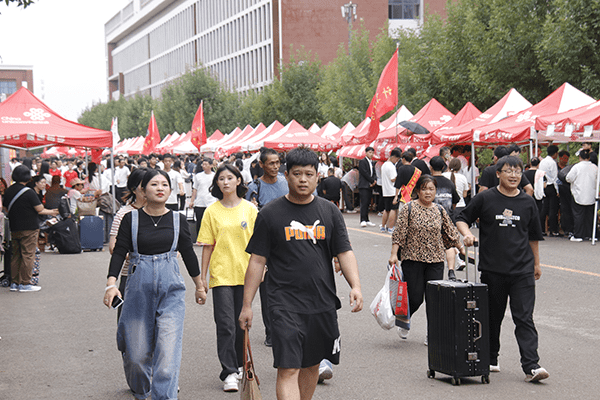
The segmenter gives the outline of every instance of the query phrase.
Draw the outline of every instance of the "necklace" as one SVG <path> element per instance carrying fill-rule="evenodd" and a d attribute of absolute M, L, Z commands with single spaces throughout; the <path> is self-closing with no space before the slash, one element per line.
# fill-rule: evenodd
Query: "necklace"
<path fill-rule="evenodd" d="M 160 222 L 165 214 L 161 215 L 157 222 L 154 221 L 153 216 L 152 216 L 148 214 L 149 217 L 151 218 L 152 222 L 156 228 Z"/>

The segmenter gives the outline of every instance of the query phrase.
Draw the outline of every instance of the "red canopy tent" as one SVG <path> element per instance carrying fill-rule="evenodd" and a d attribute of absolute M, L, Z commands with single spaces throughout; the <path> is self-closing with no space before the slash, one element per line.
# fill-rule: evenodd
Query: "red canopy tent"
<path fill-rule="evenodd" d="M 584 142 L 600 142 L 600 100 L 591 104 L 565 112 L 543 117 L 536 118 L 535 128 L 538 132 L 537 141 L 547 142 L 549 141 L 558 142 L 567 142 L 571 141 Z"/>
<path fill-rule="evenodd" d="M 455 116 L 435 99 L 431 99 L 420 111 L 407 121 L 416 122 L 431 132 L 445 124 Z M 423 135 L 409 134 L 409 130 L 395 125 L 379 133 L 376 140 L 376 144 L 386 140 L 389 142 L 394 141 L 398 143 L 419 142 L 428 142 L 430 138 L 431 134 Z"/>
<path fill-rule="evenodd" d="M 487 124 L 493 123 L 523 110 L 531 106 L 531 103 L 513 88 L 499 101 L 493 106 L 471 121 L 451 129 L 433 132 L 431 140 L 433 144 L 453 142 L 451 143 L 472 143 L 473 139 L 473 135 L 472 131 L 481 127 Z"/>
<path fill-rule="evenodd" d="M 449 121 L 445 124 L 434 131 L 433 132 L 442 134 L 440 133 L 457 127 L 471 121 L 481 114 L 481 112 L 471 102 L 467 102 L 459 112 Z"/>
<path fill-rule="evenodd" d="M 483 126 L 473 130 L 473 141 L 477 143 L 511 143 L 528 142 L 533 136 L 531 131 L 534 129 L 536 118 L 540 116 L 545 116 L 552 115 L 583 106 L 587 106 L 596 100 L 567 83 L 565 83 L 540 102 L 513 115 L 494 123 Z"/>
<path fill-rule="evenodd" d="M 112 147 L 113 138 L 111 132 L 85 126 L 65 119 L 53 111 L 36 97 L 25 87 L 21 87 L 18 91 L 13 94 L 5 101 L 0 104 L 0 146 L 19 148 L 32 148 L 51 145 L 57 145 L 90 148 L 105 148 Z"/>
<path fill-rule="evenodd" d="M 332 149 L 334 144 L 330 139 L 324 138 L 318 134 L 318 132 L 313 133 L 308 130 L 296 129 L 288 129 L 288 131 L 281 136 L 271 139 L 267 138 L 264 142 L 264 146 L 275 149 L 285 151 L 304 145 L 316 151 L 329 145 Z"/>

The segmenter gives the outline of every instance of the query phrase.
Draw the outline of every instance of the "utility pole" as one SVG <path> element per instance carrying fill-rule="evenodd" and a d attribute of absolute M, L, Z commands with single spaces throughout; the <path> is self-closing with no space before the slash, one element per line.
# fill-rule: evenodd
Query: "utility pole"
<path fill-rule="evenodd" d="M 350 2 L 341 6 L 342 17 L 345 19 L 348 24 L 348 47 L 349 53 L 351 56 L 351 46 L 352 24 L 353 20 L 357 19 L 356 9 L 358 4 L 354 4 L 351 0 Z"/>

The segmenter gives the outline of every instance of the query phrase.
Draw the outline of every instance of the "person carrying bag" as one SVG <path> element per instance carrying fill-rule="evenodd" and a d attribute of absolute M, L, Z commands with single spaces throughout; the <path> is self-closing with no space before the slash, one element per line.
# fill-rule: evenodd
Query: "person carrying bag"
<path fill-rule="evenodd" d="M 259 387 L 260 383 L 255 372 L 249 337 L 249 332 L 247 328 L 244 331 L 244 347 L 243 352 L 244 362 L 242 374 L 241 390 L 241 394 L 240 396 L 241 400 L 262 400 L 262 396 Z"/>

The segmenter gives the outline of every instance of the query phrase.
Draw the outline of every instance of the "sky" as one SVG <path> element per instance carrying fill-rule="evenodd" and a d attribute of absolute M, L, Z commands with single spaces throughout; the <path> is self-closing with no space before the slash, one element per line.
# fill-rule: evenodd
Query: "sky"
<path fill-rule="evenodd" d="M 35 0 L 34 4 L 24 9 L 13 4 L 8 5 L 2 0 L 0 4 L 0 64 L 33 66 L 34 89 L 33 93 L 52 109 L 67 119 L 75 121 L 87 107 L 100 102 L 106 102 L 108 98 L 106 57 L 105 53 L 104 24 L 132 0 Z"/>

